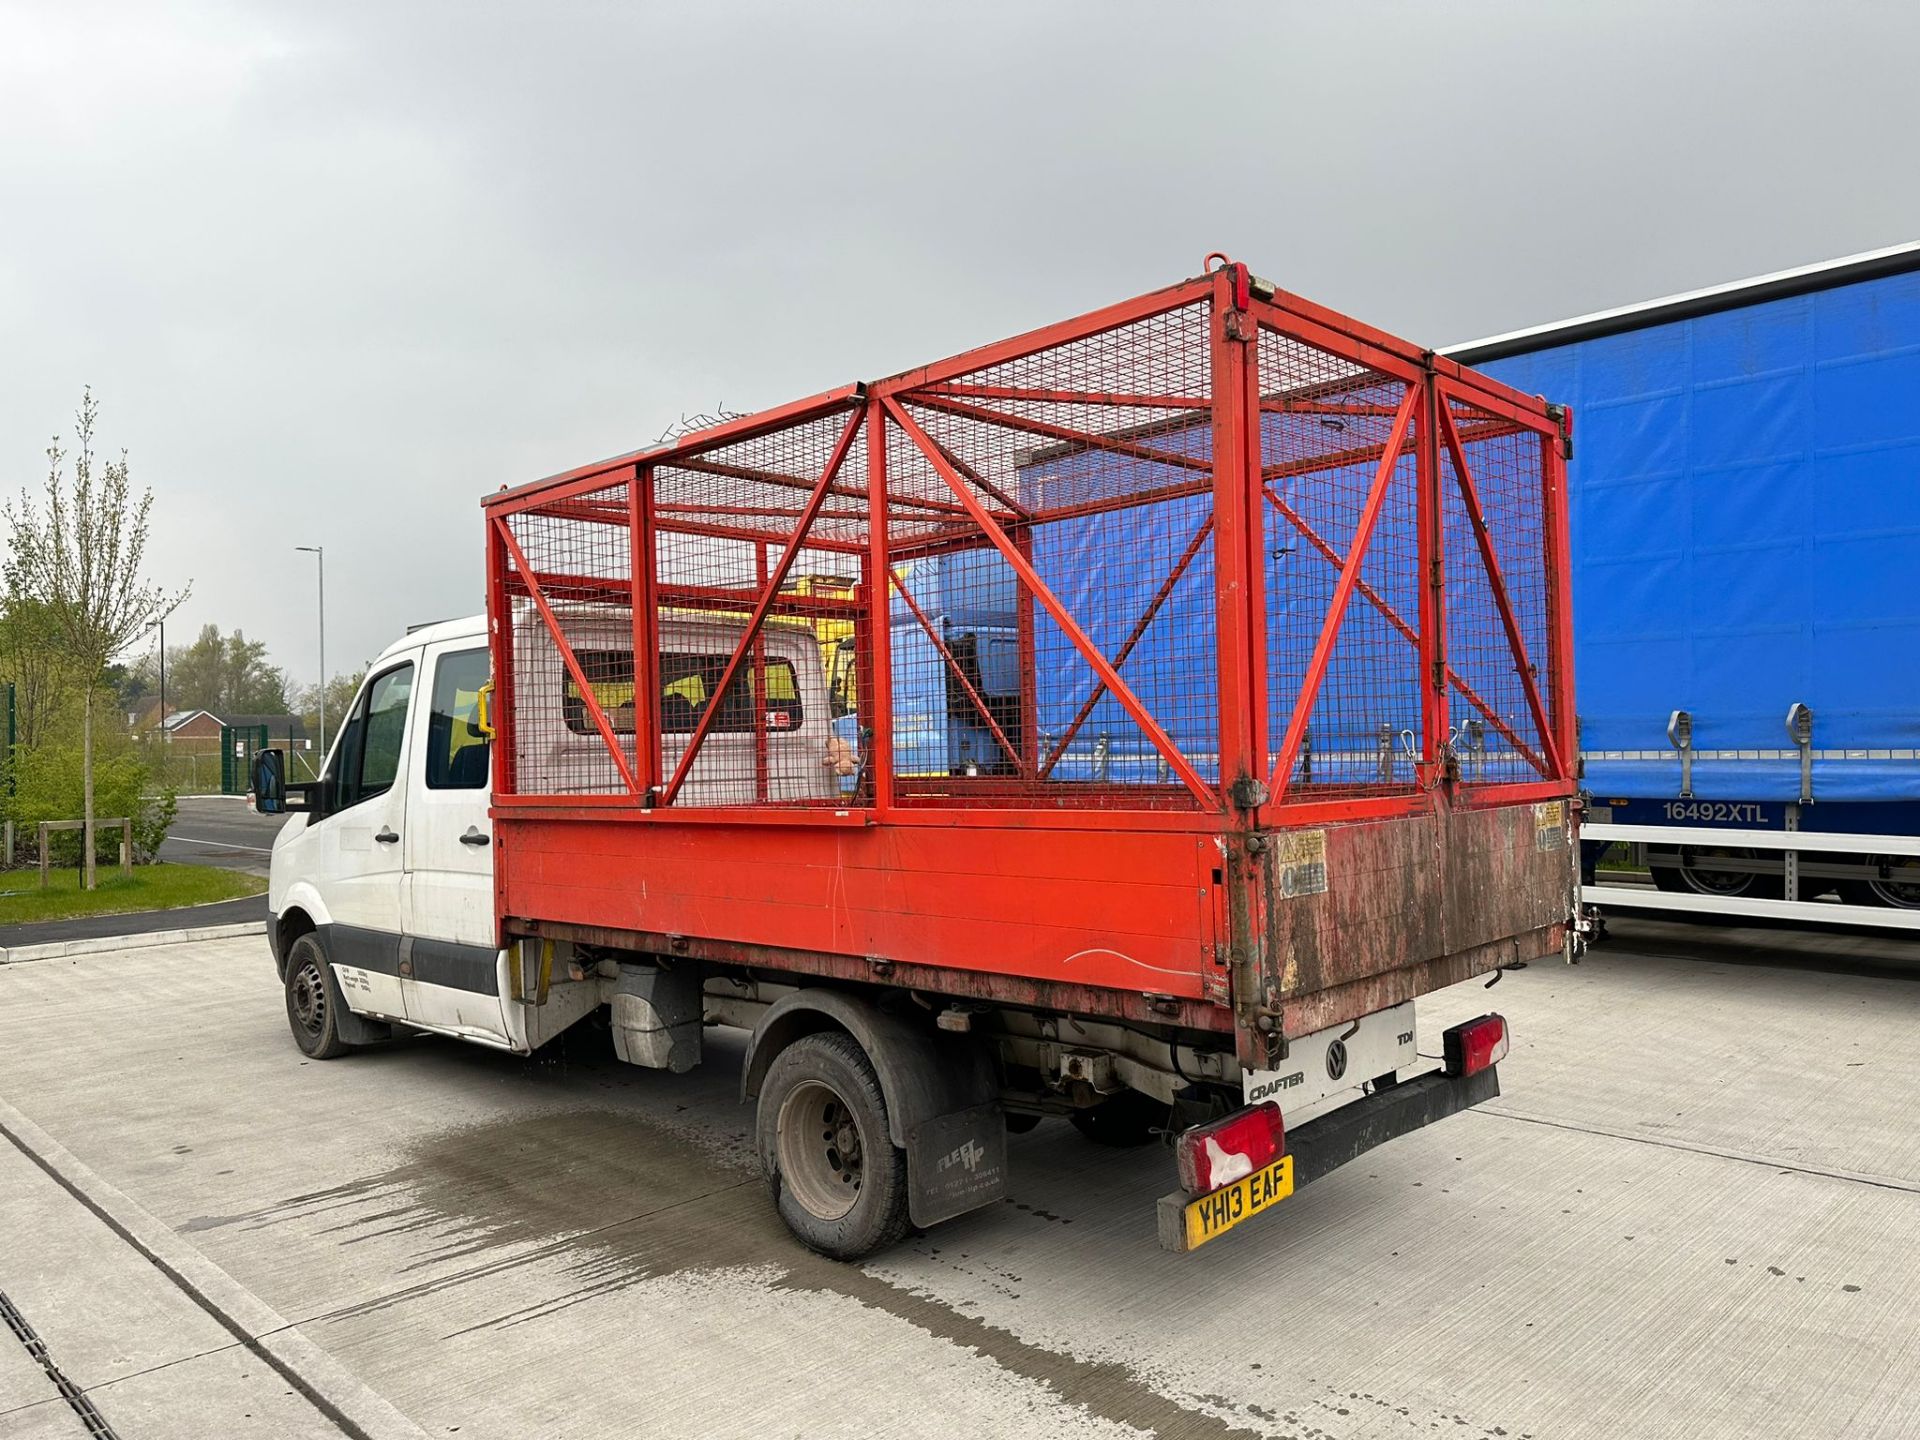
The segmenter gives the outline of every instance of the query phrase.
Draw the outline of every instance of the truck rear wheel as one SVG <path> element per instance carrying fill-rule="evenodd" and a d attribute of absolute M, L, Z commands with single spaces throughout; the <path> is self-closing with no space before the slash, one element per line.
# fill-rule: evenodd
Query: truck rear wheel
<path fill-rule="evenodd" d="M 858 1043 L 842 1031 L 823 1031 L 804 1036 L 777 1055 L 770 1068 L 758 1100 L 757 1135 L 760 1156 L 781 1217 L 795 1236 L 812 1249 L 836 1259 L 855 1260 L 895 1242 L 908 1230 L 906 1153 L 891 1143 L 885 1101 L 875 1069 Z"/>
<path fill-rule="evenodd" d="M 286 1010 L 292 1035 L 301 1051 L 312 1059 L 333 1059 L 351 1048 L 339 1035 L 338 1015 L 343 1002 L 326 959 L 325 950 L 316 934 L 309 932 L 298 937 L 288 951 L 284 983 Z"/>

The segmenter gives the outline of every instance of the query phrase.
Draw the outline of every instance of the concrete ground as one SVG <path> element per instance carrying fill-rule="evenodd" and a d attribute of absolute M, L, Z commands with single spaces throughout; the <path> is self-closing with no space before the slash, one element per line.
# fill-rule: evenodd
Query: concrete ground
<path fill-rule="evenodd" d="M 0 1138 L 0 1287 L 120 1434 L 308 1434 L 330 1422 L 247 1342 L 254 1327 L 316 1347 L 431 1436 L 1022 1436 L 1510 1437 L 1911 1436 L 1920 1434 L 1920 1045 L 1920 950 L 1903 940 L 1700 928 L 1629 919 L 1578 968 L 1548 962 L 1423 1001 L 1422 1034 L 1492 1007 L 1508 1015 L 1516 1037 L 1500 1100 L 1379 1149 L 1193 1256 L 1155 1249 L 1153 1202 L 1172 1182 L 1164 1153 L 1098 1150 L 1058 1121 L 1013 1139 L 1014 1195 L 856 1268 L 815 1259 L 786 1238 L 748 1161 L 749 1112 L 735 1103 L 738 1034 L 709 1032 L 709 1065 L 685 1078 L 628 1070 L 590 1033 L 529 1062 L 432 1039 L 311 1063 L 292 1048 L 263 941 L 249 938 L 0 966 L 0 1092 L 30 1144 L 153 1218 L 149 1250 L 181 1246 L 260 1307 L 240 1333 L 194 1320 L 184 1292 Z M 0 1434 L 77 1434 L 47 1378 L 0 1332 Z"/>

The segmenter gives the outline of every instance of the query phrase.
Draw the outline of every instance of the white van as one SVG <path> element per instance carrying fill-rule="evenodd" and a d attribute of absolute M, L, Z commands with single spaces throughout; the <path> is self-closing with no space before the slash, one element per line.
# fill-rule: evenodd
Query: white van
<path fill-rule="evenodd" d="M 1419 1062 L 1413 999 L 1291 1040 L 1281 1070 L 1243 1069 L 1230 1034 L 929 993 L 890 979 L 893 961 L 871 956 L 853 978 L 540 936 L 501 949 L 495 903 L 490 739 L 481 712 L 491 666 L 486 623 L 478 617 L 416 629 L 372 664 L 316 783 L 286 786 L 277 750 L 256 757 L 258 808 L 295 811 L 275 839 L 269 886 L 269 933 L 295 1044 L 319 1060 L 410 1031 L 438 1033 L 525 1055 L 604 1007 L 614 1051 L 623 1062 L 680 1073 L 700 1063 L 707 1024 L 746 1030 L 741 1095 L 756 1103 L 756 1146 L 780 1217 L 807 1246 L 840 1259 L 859 1259 L 901 1236 L 1005 1198 L 1009 1135 L 1059 1115 L 1100 1145 L 1172 1142 L 1183 1179 L 1156 1209 L 1162 1245 L 1191 1250 L 1378 1144 L 1499 1094 L 1496 1065 L 1507 1051 L 1504 1019 L 1484 1015 L 1441 1036 L 1446 1069 L 1401 1077 Z M 538 616 L 514 619 L 510 740 L 519 792 L 563 797 L 629 793 L 586 695 L 631 755 L 635 703 L 659 705 L 662 775 L 674 773 L 703 717 L 713 716 L 678 803 L 708 807 L 776 799 L 840 804 L 859 757 L 834 729 L 816 630 L 788 619 L 762 627 L 748 681 L 716 696 L 746 617 L 664 610 L 658 619 L 658 695 L 635 695 L 632 623 L 626 612 L 573 604 L 556 615 L 580 672 L 567 665 Z"/>
<path fill-rule="evenodd" d="M 306 1054 L 324 1058 L 402 1027 L 446 1034 L 526 1054 L 585 1013 L 568 1006 L 533 1006 L 502 999 L 515 993 L 496 931 L 490 817 L 490 740 L 480 727 L 480 702 L 491 669 L 484 615 L 417 628 L 375 660 L 337 735 L 318 783 L 307 786 L 274 842 L 269 885 L 269 933 L 294 1037 Z M 762 630 L 765 727 L 755 725 L 752 684 L 735 683 L 680 793 L 679 804 L 695 806 L 751 802 L 762 779 L 773 800 L 828 798 L 836 782 L 830 758 L 831 715 L 817 639 L 809 627 L 769 623 Z M 618 793 L 624 784 L 577 686 L 538 616 L 529 613 L 515 626 L 515 771 L 522 794 Z M 743 619 L 663 613 L 659 627 L 663 774 L 676 767 L 745 628 Z M 581 605 L 560 610 L 562 628 L 615 734 L 626 736 L 630 765 L 634 712 L 632 631 L 622 612 Z"/>

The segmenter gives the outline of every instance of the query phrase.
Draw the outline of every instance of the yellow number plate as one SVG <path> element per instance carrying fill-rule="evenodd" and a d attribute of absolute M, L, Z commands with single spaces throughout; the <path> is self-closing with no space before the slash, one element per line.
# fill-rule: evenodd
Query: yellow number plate
<path fill-rule="evenodd" d="M 1229 1229 L 1277 1204 L 1293 1193 L 1293 1157 L 1289 1155 L 1206 1196 L 1190 1202 L 1184 1209 L 1186 1248 L 1191 1250 L 1219 1236 Z"/>

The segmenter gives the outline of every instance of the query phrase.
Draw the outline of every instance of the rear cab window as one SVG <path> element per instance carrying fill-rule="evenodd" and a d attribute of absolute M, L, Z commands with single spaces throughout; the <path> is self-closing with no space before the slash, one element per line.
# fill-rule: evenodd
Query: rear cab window
<path fill-rule="evenodd" d="M 719 653 L 668 651 L 659 655 L 661 731 L 665 734 L 692 734 L 713 702 L 730 657 Z M 617 734 L 634 732 L 634 663 L 629 650 L 577 651 L 577 657 L 599 705 Z M 783 657 L 769 656 L 764 660 L 765 693 L 760 702 L 769 731 L 798 730 L 806 719 L 793 662 Z M 745 660 L 711 728 L 712 733 L 745 733 L 754 731 L 755 665 Z M 577 734 L 594 734 L 596 729 L 577 682 L 568 674 L 563 697 L 563 716 L 568 729 Z"/>

